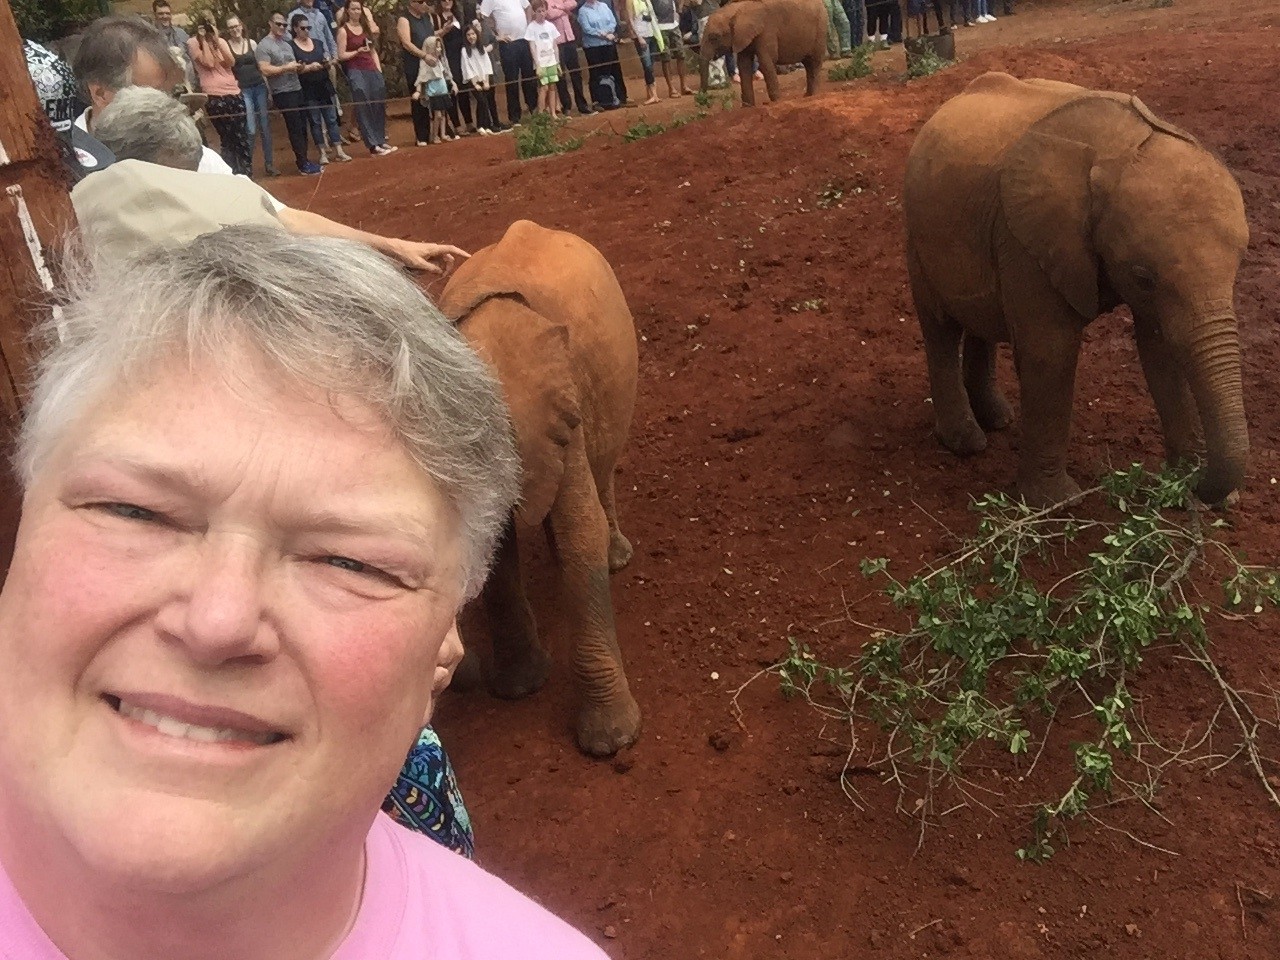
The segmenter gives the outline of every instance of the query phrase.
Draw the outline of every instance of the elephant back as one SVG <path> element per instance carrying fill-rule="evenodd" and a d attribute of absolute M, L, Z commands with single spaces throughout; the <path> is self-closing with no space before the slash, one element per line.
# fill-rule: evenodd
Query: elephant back
<path fill-rule="evenodd" d="M 525 476 L 519 520 L 534 524 L 547 514 L 559 488 L 566 446 L 581 424 L 589 458 L 599 440 L 601 418 L 622 416 L 629 425 L 635 398 L 638 363 L 635 326 L 615 274 L 598 250 L 580 237 L 521 220 L 512 225 L 500 241 L 479 251 L 457 270 L 440 296 L 439 306 L 499 375 L 509 405 Z"/>

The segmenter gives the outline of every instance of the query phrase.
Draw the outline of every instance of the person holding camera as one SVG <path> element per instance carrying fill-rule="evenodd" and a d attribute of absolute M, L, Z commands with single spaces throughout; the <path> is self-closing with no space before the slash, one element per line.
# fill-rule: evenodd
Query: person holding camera
<path fill-rule="evenodd" d="M 219 136 L 221 156 L 235 174 L 249 176 L 252 172 L 252 152 L 247 130 L 245 105 L 240 86 L 232 69 L 235 65 L 235 58 L 227 41 L 220 36 L 213 21 L 205 17 L 196 23 L 196 36 L 187 39 L 187 51 L 199 79 L 201 91 L 208 97 L 205 107 L 208 116 Z"/>
<path fill-rule="evenodd" d="M 338 29 L 337 40 L 338 58 L 344 68 L 351 92 L 357 123 L 362 140 L 370 152 L 377 156 L 385 156 L 397 150 L 386 141 L 386 87 L 369 24 L 372 20 L 362 0 L 348 0 L 344 22 Z"/>

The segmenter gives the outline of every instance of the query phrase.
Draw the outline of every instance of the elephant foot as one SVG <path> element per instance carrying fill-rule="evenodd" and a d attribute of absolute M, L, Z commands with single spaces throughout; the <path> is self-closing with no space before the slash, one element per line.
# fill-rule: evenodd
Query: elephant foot
<path fill-rule="evenodd" d="M 969 456 L 984 451 L 987 444 L 985 433 L 974 419 L 969 418 L 954 425 L 938 422 L 935 427 L 935 435 L 944 446 L 959 456 Z"/>
<path fill-rule="evenodd" d="M 507 659 L 495 657 L 495 670 L 489 686 L 493 694 L 501 699 L 519 699 L 534 693 L 544 685 L 549 676 L 551 660 L 548 654 L 540 646 L 530 645 L 524 655 Z"/>
<path fill-rule="evenodd" d="M 627 538 L 615 529 L 610 531 L 610 541 L 608 551 L 608 560 L 610 572 L 615 573 L 626 567 L 633 556 L 633 549 Z"/>
<path fill-rule="evenodd" d="M 1006 428 L 1013 422 L 1014 416 L 1013 408 L 1007 400 L 998 390 L 993 389 L 988 392 L 969 397 L 976 420 L 985 431 L 997 431 Z"/>
<path fill-rule="evenodd" d="M 636 741 L 641 726 L 641 714 L 639 706 L 628 691 L 623 696 L 605 704 L 587 704 L 582 707 L 577 720 L 577 742 L 582 751 L 594 757 L 609 757 Z"/>
<path fill-rule="evenodd" d="M 1081 487 L 1069 476 L 1063 472 L 1059 474 L 1047 476 L 1040 475 L 1033 478 L 1019 478 L 1017 485 L 1020 496 L 1031 508 L 1045 508 L 1071 499 L 1081 494 Z"/>

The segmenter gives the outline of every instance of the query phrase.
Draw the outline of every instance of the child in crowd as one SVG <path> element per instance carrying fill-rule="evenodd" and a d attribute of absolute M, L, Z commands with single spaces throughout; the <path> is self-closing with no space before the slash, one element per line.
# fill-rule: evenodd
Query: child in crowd
<path fill-rule="evenodd" d="M 412 98 L 419 101 L 426 100 L 431 111 L 431 128 L 430 143 L 437 143 L 444 140 L 457 140 L 458 136 L 448 123 L 448 113 L 450 105 L 450 94 L 458 91 L 439 37 L 432 35 L 423 40 L 422 48 L 424 53 L 418 74 L 416 88 Z"/>
<path fill-rule="evenodd" d="M 556 26 L 547 20 L 548 6 L 546 0 L 532 0 L 530 7 L 534 18 L 527 26 L 524 38 L 529 44 L 540 86 L 539 109 L 554 118 L 558 117 L 558 98 L 556 88 L 559 78 L 559 49 L 560 33 Z"/>
<path fill-rule="evenodd" d="M 658 18 L 650 0 L 631 0 L 632 24 L 635 47 L 643 68 L 647 94 L 646 105 L 659 103 L 653 69 L 653 59 L 665 53 L 665 42 L 661 32 L 657 27 Z M 670 91 L 670 82 L 668 78 L 668 85 Z"/>
<path fill-rule="evenodd" d="M 480 45 L 478 27 L 473 23 L 467 27 L 461 55 L 462 87 L 472 94 L 475 111 L 477 130 L 482 135 L 489 135 L 499 132 L 496 119 L 490 109 L 490 101 L 493 95 L 492 86 L 493 69 L 489 53 Z"/>

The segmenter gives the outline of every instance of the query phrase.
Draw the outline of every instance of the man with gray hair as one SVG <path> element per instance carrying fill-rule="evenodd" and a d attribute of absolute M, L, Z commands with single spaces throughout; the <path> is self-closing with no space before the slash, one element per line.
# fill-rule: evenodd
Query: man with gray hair
<path fill-rule="evenodd" d="M 108 105 L 102 109 L 95 123 L 94 136 L 120 160 L 133 159 L 194 172 L 199 169 L 204 148 L 197 128 L 187 110 L 179 101 L 156 90 L 145 87 L 127 87 L 120 90 Z"/>
<path fill-rule="evenodd" d="M 139 17 L 111 16 L 98 19 L 86 30 L 75 60 L 75 74 L 92 106 L 75 123 L 96 134 L 96 113 L 105 110 L 125 87 L 148 87 L 165 97 L 172 88 L 176 64 L 169 58 L 164 38 L 149 24 Z M 448 272 L 455 257 L 467 258 L 468 253 L 454 246 L 413 241 L 356 230 L 312 212 L 288 207 L 272 198 L 279 219 L 288 231 L 297 235 L 333 237 L 360 241 L 412 268 L 434 273 Z M 231 170 L 216 153 L 202 146 L 199 173 L 232 176 Z M 116 119 L 128 129 L 130 138 L 139 137 L 140 124 L 126 115 Z M 172 129 L 147 135 L 148 142 L 167 141 L 175 133 Z M 129 146 L 130 155 L 157 163 L 164 162 L 155 155 L 140 157 L 137 146 Z M 170 112 L 165 122 L 175 123 Z"/>

